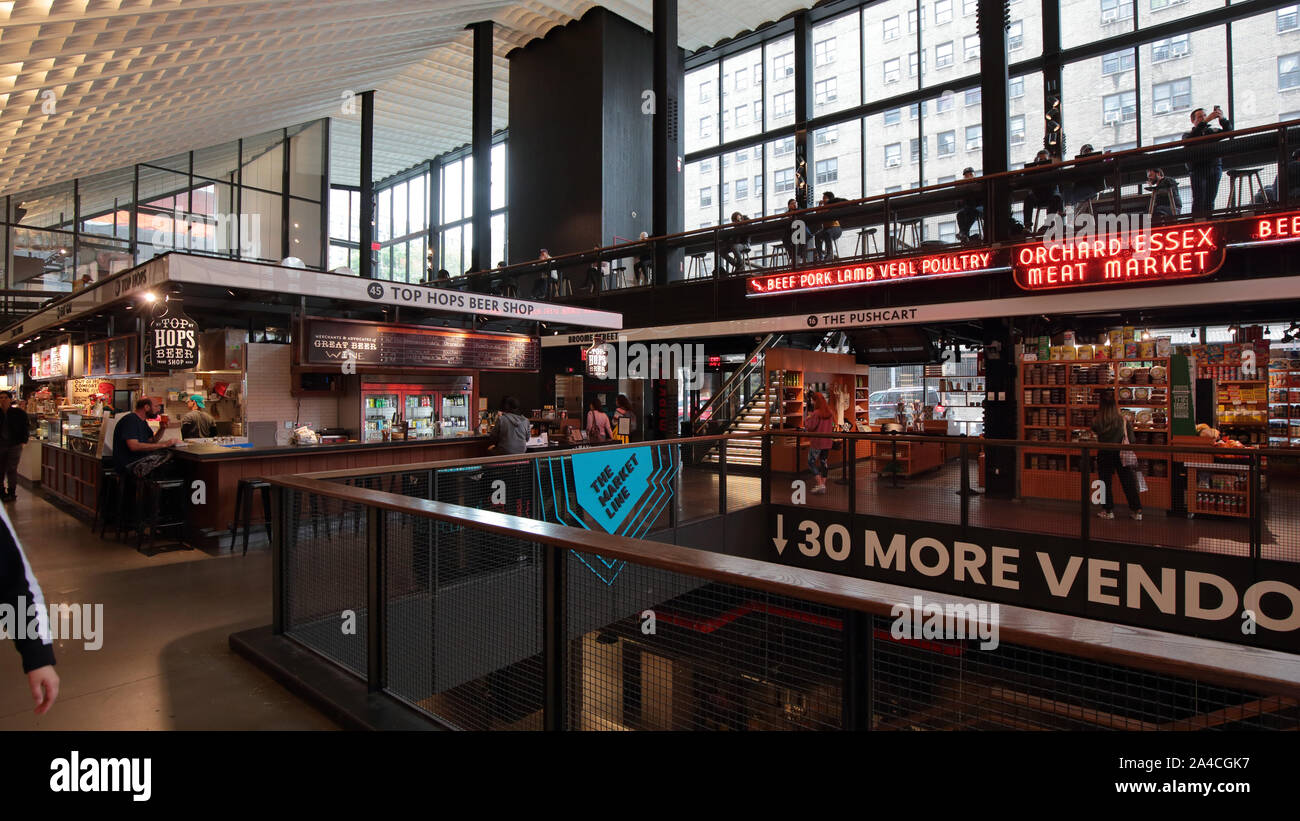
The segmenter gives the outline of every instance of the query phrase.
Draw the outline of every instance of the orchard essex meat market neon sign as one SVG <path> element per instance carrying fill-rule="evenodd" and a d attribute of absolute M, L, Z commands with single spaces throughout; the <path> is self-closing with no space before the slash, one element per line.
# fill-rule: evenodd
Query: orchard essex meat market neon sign
<path fill-rule="evenodd" d="M 984 250 L 905 258 L 820 269 L 751 277 L 747 283 L 747 296 L 757 296 L 826 290 L 885 282 L 903 279 L 916 279 L 973 274 L 991 270 L 994 251 Z"/>
<path fill-rule="evenodd" d="M 1218 226 L 1204 224 L 1161 228 L 1116 235 L 1073 239 L 1062 242 L 1040 242 L 1013 247 L 1012 265 L 1016 284 L 1023 289 L 1037 290 L 1171 280 L 1201 277 L 1214 273 L 1225 261 L 1225 245 Z"/>

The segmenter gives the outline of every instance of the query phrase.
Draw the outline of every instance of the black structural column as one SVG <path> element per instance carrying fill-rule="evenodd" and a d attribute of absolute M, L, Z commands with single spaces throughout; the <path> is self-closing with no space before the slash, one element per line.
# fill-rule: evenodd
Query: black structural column
<path fill-rule="evenodd" d="M 1006 30 L 1009 23 L 1009 11 L 1008 0 L 979 0 L 977 20 L 980 40 L 981 71 L 982 161 L 984 175 L 992 175 L 1007 171 L 1009 142 L 1008 125 L 1008 67 Z M 1003 184 L 993 186 L 986 212 L 986 223 L 994 240 L 1006 240 L 1009 234 L 1010 190 Z"/>
<path fill-rule="evenodd" d="M 813 72 L 809 22 L 807 12 L 802 10 L 794 16 L 795 117 L 796 121 L 795 146 L 795 167 L 796 197 L 799 208 L 811 207 L 807 162 L 807 127 L 812 115 L 812 100 L 811 87 Z"/>
<path fill-rule="evenodd" d="M 1045 133 L 1044 146 L 1053 156 L 1064 157 L 1068 150 L 1063 120 L 1061 42 L 1060 31 L 1060 0 L 1045 0 L 1042 4 L 1043 70 L 1044 109 L 1046 119 L 1044 123 Z"/>
<path fill-rule="evenodd" d="M 375 195 L 373 177 L 374 99 L 374 93 L 372 89 L 361 94 L 361 133 L 360 160 L 359 273 L 362 278 L 374 278 L 375 273 L 374 266 L 375 253 L 372 249 L 375 233 Z"/>
<path fill-rule="evenodd" d="M 682 82 L 682 64 L 678 51 L 677 0 L 653 0 L 653 45 L 652 196 L 651 235 L 661 237 L 680 231 L 681 170 L 678 165 L 680 146 L 679 88 Z M 681 259 L 681 253 L 672 254 L 664 243 L 657 242 L 654 251 L 654 280 L 661 285 L 668 282 L 672 261 Z"/>
<path fill-rule="evenodd" d="M 472 226 L 473 244 L 471 258 L 472 267 L 481 271 L 491 269 L 495 263 L 491 258 L 491 173 L 493 46 L 493 24 L 490 20 L 475 23 L 468 27 L 473 31 L 472 120 L 472 152 L 473 158 L 472 201 L 473 205 Z"/>

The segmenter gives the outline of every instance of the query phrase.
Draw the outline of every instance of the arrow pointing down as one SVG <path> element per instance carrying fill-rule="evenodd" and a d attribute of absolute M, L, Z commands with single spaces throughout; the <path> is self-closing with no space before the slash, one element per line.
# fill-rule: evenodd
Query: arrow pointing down
<path fill-rule="evenodd" d="M 779 556 L 783 554 L 783 551 L 788 541 L 784 536 L 783 519 L 783 515 L 778 512 L 776 528 L 779 535 L 773 537 L 773 541 Z"/>

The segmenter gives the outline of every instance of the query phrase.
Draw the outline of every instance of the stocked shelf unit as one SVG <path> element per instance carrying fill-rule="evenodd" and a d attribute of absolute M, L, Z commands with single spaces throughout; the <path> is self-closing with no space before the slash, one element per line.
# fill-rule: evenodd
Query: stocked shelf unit
<path fill-rule="evenodd" d="M 909 477 L 939 468 L 944 462 L 943 443 L 933 443 L 908 441 L 893 443 L 876 442 L 872 458 L 874 469 L 879 475 L 885 475 L 891 472 L 890 465 L 897 462 L 899 476 Z"/>
<path fill-rule="evenodd" d="M 1275 357 L 1270 363 L 1268 375 L 1268 441 L 1270 447 L 1300 447 L 1300 354 L 1290 358 Z"/>
<path fill-rule="evenodd" d="M 1122 409 L 1138 417 L 1135 444 L 1170 444 L 1171 396 L 1168 376 L 1170 359 L 1162 357 L 1114 359 L 1021 361 L 1019 374 L 1023 400 L 1019 419 L 1019 439 L 1043 443 L 1020 448 L 1020 494 L 1025 497 L 1078 501 L 1081 485 L 1078 451 L 1052 445 L 1089 440 L 1096 407 L 1096 391 L 1103 389 L 1115 389 Z M 1149 489 L 1143 495 L 1144 506 L 1169 508 L 1171 501 L 1171 464 L 1168 457 L 1141 457 L 1138 463 Z"/>
<path fill-rule="evenodd" d="M 804 391 L 803 372 L 795 370 L 774 370 L 769 372 L 769 394 L 771 398 L 767 407 L 768 416 L 767 427 L 773 430 L 803 427 L 803 415 L 805 396 Z"/>
<path fill-rule="evenodd" d="M 950 427 L 956 425 L 956 433 L 961 435 L 976 436 L 982 434 L 983 418 L 983 406 L 986 394 L 985 387 L 985 378 L 981 376 L 941 377 L 938 381 L 938 389 L 940 400 L 947 410 L 947 420 L 950 424 L 949 433 L 955 432 Z"/>
<path fill-rule="evenodd" d="M 1229 379 L 1216 382 L 1216 417 L 1218 428 L 1246 444 L 1265 444 L 1267 440 L 1269 414 L 1267 381 L 1260 379 Z"/>
<path fill-rule="evenodd" d="M 1189 461 L 1185 464 L 1188 476 L 1187 499 L 1187 509 L 1189 513 L 1237 518 L 1250 518 L 1253 503 L 1250 488 L 1250 467 L 1244 463 L 1239 465 Z"/>

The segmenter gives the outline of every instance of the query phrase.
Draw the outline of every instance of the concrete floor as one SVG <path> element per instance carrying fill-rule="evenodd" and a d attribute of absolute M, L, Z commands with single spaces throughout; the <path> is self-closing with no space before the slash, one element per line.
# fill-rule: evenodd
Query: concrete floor
<path fill-rule="evenodd" d="M 0 730 L 318 730 L 338 727 L 229 650 L 228 634 L 270 623 L 270 556 L 263 547 L 246 555 L 210 555 L 198 550 L 173 550 L 146 557 L 129 545 L 99 539 L 86 522 L 21 488 L 18 501 L 5 504 L 48 602 L 103 604 L 103 647 L 90 652 L 75 640 L 55 642 L 62 691 L 52 711 L 37 718 L 16 652 L 0 646 Z"/>

